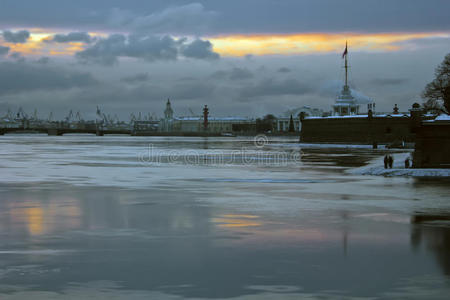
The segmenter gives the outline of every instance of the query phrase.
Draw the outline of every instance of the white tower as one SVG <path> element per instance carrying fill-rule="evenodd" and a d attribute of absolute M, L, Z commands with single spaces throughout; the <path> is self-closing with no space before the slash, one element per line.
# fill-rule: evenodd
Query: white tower
<path fill-rule="evenodd" d="M 168 99 L 166 104 L 166 108 L 164 112 L 165 118 L 166 119 L 168 120 L 173 119 L 173 111 L 171 107 L 170 99 Z"/>
<path fill-rule="evenodd" d="M 359 106 L 357 103 L 356 99 L 352 96 L 351 91 L 348 85 L 348 47 L 346 41 L 346 47 L 342 57 L 345 58 L 345 83 L 341 91 L 340 95 L 336 98 L 335 103 L 333 106 L 333 114 L 339 116 L 351 115 L 355 115 L 359 113 Z"/>
<path fill-rule="evenodd" d="M 164 132 L 171 132 L 173 129 L 173 109 L 171 108 L 171 104 L 169 99 L 168 99 L 166 104 L 166 108 L 164 111 L 164 117 L 160 122 L 160 130 Z"/>

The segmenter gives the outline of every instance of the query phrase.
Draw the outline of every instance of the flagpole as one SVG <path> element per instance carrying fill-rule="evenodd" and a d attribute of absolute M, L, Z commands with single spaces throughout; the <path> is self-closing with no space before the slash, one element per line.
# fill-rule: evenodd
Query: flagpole
<path fill-rule="evenodd" d="M 347 59 L 348 53 L 347 42 L 346 40 L 345 57 L 345 86 L 348 86 L 348 63 Z"/>

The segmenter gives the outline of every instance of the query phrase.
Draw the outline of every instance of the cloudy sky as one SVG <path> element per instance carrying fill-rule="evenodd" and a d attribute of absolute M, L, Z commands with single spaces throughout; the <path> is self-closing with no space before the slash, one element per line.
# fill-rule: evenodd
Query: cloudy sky
<path fill-rule="evenodd" d="M 21 107 L 30 114 L 36 107 L 40 116 L 45 117 L 51 111 L 58 117 L 63 117 L 69 110 L 80 111 L 85 118 L 93 117 L 97 104 L 107 113 L 116 114 L 125 119 L 133 112 L 153 113 L 160 117 L 167 98 L 171 98 L 176 115 L 200 114 L 203 105 L 207 103 L 213 116 L 260 116 L 267 113 L 280 114 L 286 110 L 307 105 L 329 111 L 343 81 L 342 55 L 347 40 L 349 44 L 350 82 L 361 103 L 374 98 L 378 110 L 390 111 L 396 102 L 402 110 L 407 110 L 413 102 L 420 101 L 420 94 L 426 83 L 432 79 L 434 69 L 450 51 L 450 0 L 215 0 L 201 1 L 85 0 L 71 1 L 49 0 L 0 0 L 0 117 L 9 109 L 14 111 Z"/>

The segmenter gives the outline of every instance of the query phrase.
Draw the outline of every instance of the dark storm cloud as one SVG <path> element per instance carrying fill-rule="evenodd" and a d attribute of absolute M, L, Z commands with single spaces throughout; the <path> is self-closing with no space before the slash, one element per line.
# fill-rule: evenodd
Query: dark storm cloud
<path fill-rule="evenodd" d="M 450 19 L 447 14 L 450 9 L 450 0 L 367 0 L 363 1 L 353 0 L 285 0 L 281 1 L 267 0 L 234 0 L 220 1 L 200 0 L 196 1 L 182 0 L 173 1 L 161 0 L 144 1 L 132 0 L 85 0 L 71 1 L 49 0 L 32 1 L 26 0 L 1 0 L 0 5 L 0 26 L 17 27 L 37 27 L 108 29 L 117 28 L 121 24 L 127 26 L 126 30 L 135 30 L 140 29 L 145 32 L 162 32 L 198 35 L 204 31 L 212 34 L 223 33 L 277 33 L 337 31 L 380 32 L 417 31 L 450 31 Z"/>
<path fill-rule="evenodd" d="M 127 36 L 119 34 L 114 34 L 105 39 L 102 39 L 90 47 L 76 54 L 77 58 L 84 62 L 91 62 L 106 65 L 111 65 L 117 62 L 118 57 L 125 57 L 140 58 L 147 61 L 164 60 L 176 60 L 178 53 L 177 43 L 172 37 L 168 36 L 159 37 L 155 36 L 146 37 L 136 36 Z"/>
<path fill-rule="evenodd" d="M 372 80 L 371 79 L 371 83 L 375 85 L 382 86 L 387 86 L 391 85 L 394 86 L 404 84 L 408 82 L 408 79 L 404 78 L 376 78 Z"/>
<path fill-rule="evenodd" d="M 225 79 L 234 80 L 242 80 L 249 79 L 254 77 L 254 75 L 251 71 L 246 68 L 242 68 L 236 67 L 228 71 L 221 70 L 217 71 L 212 74 L 211 73 L 211 78 L 221 80 Z"/>
<path fill-rule="evenodd" d="M 26 59 L 21 53 L 17 52 L 12 52 L 11 54 L 10 52 L 9 58 L 11 58 L 17 62 L 24 62 Z"/>
<path fill-rule="evenodd" d="M 291 69 L 290 69 L 286 67 L 282 67 L 278 69 L 278 72 L 281 73 L 287 73 L 291 72 Z"/>
<path fill-rule="evenodd" d="M 211 78 L 214 79 L 220 80 L 227 79 L 229 76 L 228 72 L 223 70 L 220 70 L 215 72 L 210 75 Z"/>
<path fill-rule="evenodd" d="M 117 34 L 107 37 L 109 38 L 99 40 L 98 42 L 86 49 L 82 51 L 76 53 L 76 57 L 80 60 L 86 63 L 89 62 L 101 64 L 106 65 L 111 65 L 117 62 L 117 57 L 123 55 L 126 50 L 126 38 L 124 35 Z"/>
<path fill-rule="evenodd" d="M 192 82 L 182 82 L 174 85 L 168 90 L 168 94 L 175 98 L 182 99 L 203 99 L 211 97 L 215 89 L 215 86 L 211 84 L 198 81 L 194 81 Z"/>
<path fill-rule="evenodd" d="M 138 73 L 138 74 L 121 78 L 121 81 L 128 83 L 134 83 L 148 81 L 150 77 L 148 73 Z"/>
<path fill-rule="evenodd" d="M 72 71 L 57 67 L 51 67 L 44 65 L 39 65 L 22 62 L 2 62 L 0 65 L 0 95 L 18 93 L 39 90 L 53 90 L 68 89 L 74 87 L 82 87 L 95 85 L 98 82 L 88 73 L 84 73 Z"/>
<path fill-rule="evenodd" d="M 250 98 L 264 96 L 289 95 L 303 95 L 311 92 L 312 90 L 310 85 L 303 83 L 296 79 L 276 80 L 273 78 L 268 78 L 262 80 L 255 84 L 242 88 L 240 92 L 241 97 L 246 98 Z"/>
<path fill-rule="evenodd" d="M 220 58 L 218 54 L 212 51 L 211 43 L 208 41 L 196 40 L 191 43 L 186 43 L 186 39 L 176 40 L 169 36 L 151 36 L 131 35 L 127 36 L 119 34 L 114 34 L 107 38 L 98 40 L 96 43 L 82 51 L 78 52 L 76 56 L 79 60 L 85 63 L 91 62 L 106 65 L 112 65 L 118 62 L 118 57 L 128 57 L 142 59 L 150 62 L 159 60 L 166 61 L 174 61 L 181 54 L 188 58 L 205 59 L 215 59 Z"/>
<path fill-rule="evenodd" d="M 212 46 L 211 42 L 206 40 L 196 39 L 191 43 L 182 47 L 181 51 L 184 56 L 189 58 L 204 59 L 218 59 L 220 56 L 212 50 Z"/>
<path fill-rule="evenodd" d="M 187 100 L 203 101 L 213 95 L 215 86 L 198 81 L 193 81 L 174 84 L 161 83 L 155 84 L 146 83 L 133 85 L 120 85 L 108 83 L 103 84 L 94 88 L 90 88 L 84 89 L 70 97 L 76 99 L 77 103 L 89 105 L 95 104 L 100 105 L 106 109 L 113 107 L 121 107 L 125 110 L 136 106 L 145 111 L 149 109 L 154 111 L 154 107 L 148 108 L 149 103 L 164 105 L 166 98 L 174 99 L 177 101 L 189 101 Z"/>
<path fill-rule="evenodd" d="M 161 11 L 155 11 L 149 14 L 141 15 L 141 12 L 135 13 L 131 11 L 114 8 L 109 18 L 108 23 L 114 27 L 126 28 L 134 32 L 157 33 L 175 33 L 175 34 L 196 32 L 198 34 L 205 31 L 207 27 L 216 16 L 215 12 L 206 10 L 203 4 L 199 3 L 191 3 L 177 6 L 169 6 Z"/>
<path fill-rule="evenodd" d="M 92 38 L 88 33 L 84 32 L 70 32 L 72 33 L 64 34 L 58 34 L 54 35 L 52 39 L 51 39 L 47 41 L 51 41 L 59 43 L 75 42 L 79 42 L 90 43 L 92 40 Z"/>
<path fill-rule="evenodd" d="M 191 99 L 199 100 L 211 97 L 216 86 L 199 81 L 192 81 L 190 82 L 179 82 L 174 84 L 170 83 L 158 84 L 143 84 L 135 86 L 125 90 L 125 96 L 122 92 L 122 99 L 140 99 L 140 101 L 146 101 L 150 100 L 155 101 L 163 101 L 167 98 L 181 100 L 193 100 Z M 105 99 L 106 104 L 107 103 L 112 100 Z"/>
<path fill-rule="evenodd" d="M 38 59 L 35 62 L 39 64 L 44 64 L 44 65 L 49 63 L 50 62 L 50 58 L 48 57 L 42 57 Z"/>
<path fill-rule="evenodd" d="M 229 79 L 234 80 L 242 80 L 247 79 L 255 77 L 254 76 L 252 72 L 245 68 L 240 68 L 236 67 L 232 69 L 229 75 Z"/>
<path fill-rule="evenodd" d="M 286 0 L 282 1 L 262 0 L 251 0 L 249 1 L 220 1 L 206 7 L 220 12 L 220 19 L 216 21 L 214 29 L 220 32 L 245 33 L 280 33 L 313 32 L 383 32 L 450 30 L 450 18 L 447 17 L 450 10 L 450 0 L 432 0 L 428 1 L 416 0 L 366 0 L 362 1 L 356 0 Z"/>
<path fill-rule="evenodd" d="M 10 49 L 10 47 L 2 46 L 0 46 L 0 56 L 8 54 L 8 53 Z"/>
<path fill-rule="evenodd" d="M 3 31 L 2 36 L 3 34 L 3 38 L 6 42 L 13 43 L 26 43 L 27 41 L 30 36 L 30 32 L 26 30 L 16 31 L 18 32 L 11 32 L 13 31 L 5 30 L 7 31 Z"/>

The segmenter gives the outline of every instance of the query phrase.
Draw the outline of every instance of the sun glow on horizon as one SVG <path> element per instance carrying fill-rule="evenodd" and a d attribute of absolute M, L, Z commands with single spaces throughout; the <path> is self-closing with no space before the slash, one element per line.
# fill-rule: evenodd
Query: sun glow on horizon
<path fill-rule="evenodd" d="M 72 31 L 58 31 L 50 29 L 40 28 L 16 28 L 11 31 L 27 30 L 30 32 L 30 36 L 26 42 L 27 43 L 12 43 L 4 41 L 0 36 L 0 46 L 6 46 L 10 48 L 10 53 L 18 53 L 25 56 L 73 56 L 76 52 L 81 51 L 85 48 L 87 44 L 80 42 L 54 43 L 50 41 L 55 34 L 67 34 Z M 87 32 L 93 38 L 105 37 L 108 35 L 101 32 Z"/>
<path fill-rule="evenodd" d="M 212 43 L 214 51 L 225 57 L 242 57 L 248 55 L 262 56 L 267 55 L 292 55 L 313 54 L 334 53 L 342 51 L 346 40 L 353 51 L 396 51 L 408 49 L 408 41 L 432 38 L 450 38 L 450 32 L 420 32 L 416 33 L 309 33 L 287 34 L 263 34 L 206 36 L 202 38 Z M 70 31 L 59 31 L 41 28 L 29 29 L 30 37 L 26 43 L 8 43 L 0 38 L 0 45 L 10 47 L 10 53 L 18 53 L 25 56 L 72 56 L 90 45 L 82 42 L 57 43 L 48 41 L 56 34 L 66 34 Z M 108 35 L 103 32 L 88 32 L 92 37 L 103 38 Z"/>
<path fill-rule="evenodd" d="M 406 48 L 400 43 L 412 40 L 430 38 L 450 38 L 450 33 L 383 33 L 369 34 L 347 33 L 305 33 L 302 34 L 262 35 L 238 35 L 220 36 L 208 38 L 213 45 L 213 50 L 223 56 L 268 55 L 290 55 L 338 52 L 342 51 L 347 40 L 354 51 L 396 51 Z"/>

